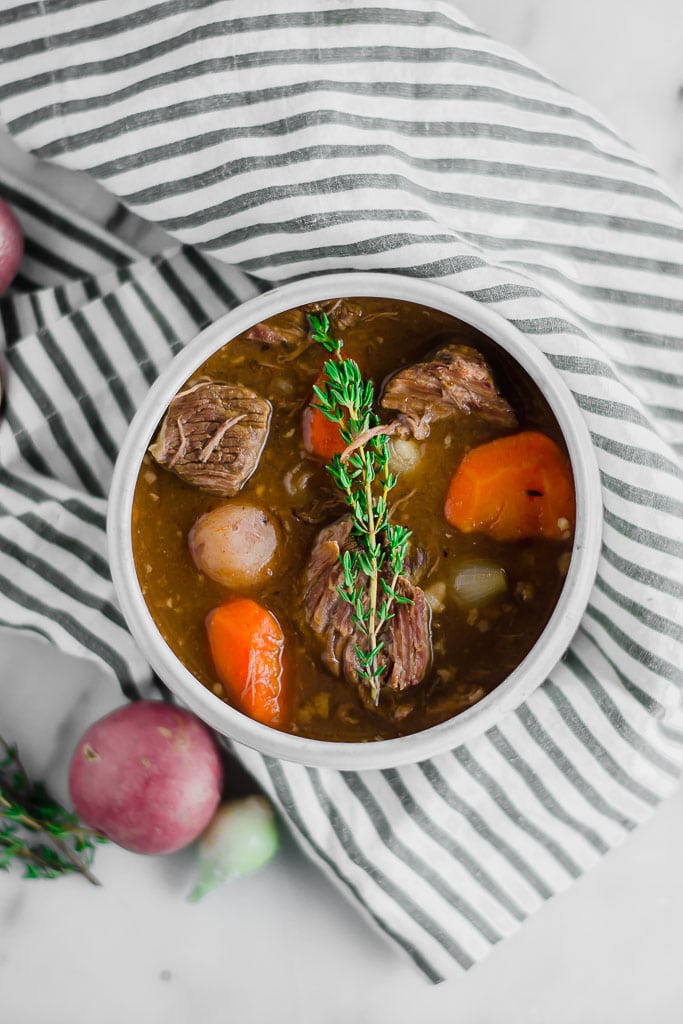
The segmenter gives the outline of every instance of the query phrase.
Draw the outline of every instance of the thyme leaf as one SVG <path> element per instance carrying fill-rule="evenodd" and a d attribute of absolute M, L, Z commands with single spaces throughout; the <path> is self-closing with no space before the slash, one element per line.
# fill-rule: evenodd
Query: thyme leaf
<path fill-rule="evenodd" d="M 100 884 L 90 869 L 97 845 L 108 841 L 101 833 L 83 826 L 77 817 L 69 812 L 50 796 L 42 783 L 31 781 L 20 759 L 17 746 L 8 743 L 0 736 L 0 870 L 8 870 L 13 863 L 22 863 L 25 878 L 55 878 L 68 873 L 79 872 L 93 884 Z"/>
<path fill-rule="evenodd" d="M 326 467 L 339 489 L 343 492 L 351 514 L 352 534 L 360 544 L 356 551 L 340 553 L 344 584 L 337 588 L 338 595 L 353 608 L 353 621 L 364 638 L 364 645 L 355 644 L 359 675 L 367 683 L 374 705 L 379 703 L 382 678 L 388 667 L 380 659 L 385 643 L 378 637 L 382 628 L 393 616 L 394 605 L 412 602 L 396 593 L 396 584 L 402 572 L 411 533 L 405 526 L 390 523 L 387 498 L 398 478 L 389 469 L 390 454 L 387 433 L 382 432 L 379 418 L 374 411 L 375 392 L 373 382 L 364 379 L 357 363 L 352 359 L 342 357 L 343 342 L 330 336 L 330 320 L 324 311 L 319 316 L 309 315 L 311 337 L 333 356 L 324 363 L 323 385 L 314 386 L 315 406 L 329 421 L 339 425 L 340 436 L 347 446 L 346 453 L 335 454 Z"/>

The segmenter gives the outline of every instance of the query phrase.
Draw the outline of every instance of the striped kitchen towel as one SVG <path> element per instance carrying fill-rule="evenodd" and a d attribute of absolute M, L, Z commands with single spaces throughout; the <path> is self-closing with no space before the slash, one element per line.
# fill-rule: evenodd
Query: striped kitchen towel
<path fill-rule="evenodd" d="M 0 114 L 27 162 L 8 149 L 0 171 L 0 192 L 15 206 L 27 234 L 27 255 L 14 291 L 2 301 L 7 397 L 0 437 L 0 621 L 108 665 L 126 695 L 149 691 L 149 671 L 126 631 L 108 577 L 104 531 L 107 487 L 126 425 L 156 375 L 193 335 L 237 302 L 278 282 L 329 270 L 378 269 L 431 277 L 496 309 L 548 355 L 574 394 L 593 436 L 602 475 L 606 527 L 598 575 L 585 617 L 565 659 L 527 702 L 479 739 L 433 760 L 392 771 L 340 774 L 281 763 L 242 749 L 239 754 L 279 807 L 305 848 L 378 927 L 434 981 L 468 967 L 631 832 L 677 784 L 683 757 L 681 701 L 682 488 L 678 457 L 683 438 L 683 212 L 656 174 L 590 108 L 440 0 L 270 0 L 265 14 L 247 0 L 167 0 L 143 6 L 138 0 L 30 0 L 0 11 Z"/>

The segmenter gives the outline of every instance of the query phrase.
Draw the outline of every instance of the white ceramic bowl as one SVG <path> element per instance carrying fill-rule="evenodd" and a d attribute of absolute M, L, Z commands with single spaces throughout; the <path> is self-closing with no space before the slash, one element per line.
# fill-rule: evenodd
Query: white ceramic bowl
<path fill-rule="evenodd" d="M 116 464 L 110 495 L 107 526 L 112 577 L 124 617 L 143 654 L 176 696 L 219 733 L 268 755 L 310 765 L 350 770 L 387 767 L 416 762 L 455 747 L 488 729 L 523 701 L 539 686 L 567 649 L 585 609 L 596 572 L 602 532 L 602 506 L 600 480 L 592 443 L 581 413 L 559 374 L 525 336 L 497 313 L 467 297 L 433 283 L 396 275 L 372 273 L 349 273 L 303 280 L 277 289 L 244 303 L 203 331 L 172 362 L 154 384 L 132 422 Z M 549 403 L 564 435 L 574 475 L 577 513 L 573 550 L 567 577 L 552 616 L 530 653 L 499 686 L 475 705 L 450 720 L 406 737 L 363 743 L 331 743 L 288 734 L 260 724 L 224 703 L 190 673 L 164 641 L 144 601 L 135 570 L 131 538 L 131 510 L 139 464 L 171 399 L 193 372 L 217 349 L 252 325 L 278 313 L 311 302 L 350 296 L 371 296 L 410 301 L 441 310 L 479 329 L 513 357 L 533 379 Z"/>

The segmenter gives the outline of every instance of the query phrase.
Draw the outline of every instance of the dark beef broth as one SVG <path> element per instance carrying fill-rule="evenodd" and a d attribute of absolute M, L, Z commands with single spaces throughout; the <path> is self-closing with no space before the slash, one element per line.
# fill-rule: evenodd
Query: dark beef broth
<path fill-rule="evenodd" d="M 322 740 L 361 741 L 393 737 L 427 728 L 464 710 L 498 685 L 530 650 L 548 620 L 562 587 L 572 539 L 499 542 L 484 533 L 461 533 L 447 524 L 442 507 L 450 478 L 467 450 L 506 432 L 473 414 L 433 423 L 429 437 L 418 442 L 421 456 L 416 468 L 402 474 L 390 496 L 394 519 L 413 531 L 413 553 L 418 547 L 425 556 L 415 581 L 425 590 L 447 583 L 443 610 L 432 615 L 433 664 L 425 681 L 403 693 L 383 695 L 379 708 L 368 710 L 356 688 L 327 674 L 319 660 L 320 645 L 305 623 L 301 600 L 303 572 L 319 528 L 345 513 L 344 506 L 323 465 L 307 457 L 301 441 L 301 416 L 327 354 L 315 343 L 306 344 L 291 331 L 292 315 L 288 312 L 266 322 L 275 335 L 280 324 L 289 331 L 285 344 L 240 336 L 221 348 L 194 374 L 251 388 L 273 404 L 270 432 L 258 466 L 236 499 L 266 507 L 282 528 L 281 558 L 271 579 L 250 594 L 277 617 L 286 635 L 285 672 L 294 693 L 292 717 L 281 728 Z M 146 456 L 140 469 L 133 509 L 133 547 L 138 576 L 147 604 L 166 642 L 191 672 L 220 698 L 228 700 L 216 677 L 206 640 L 205 617 L 231 594 L 198 571 L 188 551 L 187 536 L 197 517 L 226 501 L 185 483 Z M 348 327 L 331 331 L 344 339 L 344 355 L 353 357 L 380 392 L 381 383 L 403 366 L 425 358 L 446 333 L 455 342 L 476 347 L 489 363 L 497 386 L 516 411 L 520 429 L 539 429 L 563 446 L 558 424 L 537 388 L 513 360 L 479 332 L 447 315 L 414 304 L 378 299 L 361 299 L 362 316 L 355 315 Z M 467 611 L 460 609 L 448 587 L 456 563 L 468 556 L 491 558 L 504 567 L 510 584 L 506 595 L 484 608 Z"/>

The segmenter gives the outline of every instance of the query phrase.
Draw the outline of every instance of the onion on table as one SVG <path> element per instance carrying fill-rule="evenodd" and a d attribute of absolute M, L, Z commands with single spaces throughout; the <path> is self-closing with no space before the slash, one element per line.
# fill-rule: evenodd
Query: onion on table
<path fill-rule="evenodd" d="M 193 842 L 209 823 L 219 805 L 223 781 L 223 767 L 212 733 L 193 713 L 158 701 L 138 701 L 118 709 L 91 725 L 79 741 L 70 765 L 69 789 L 76 812 L 82 820 L 118 844 L 134 852 L 149 854 L 169 854 Z"/>
<path fill-rule="evenodd" d="M 192 903 L 197 901 L 225 882 L 254 872 L 266 865 L 275 855 L 279 847 L 279 834 L 272 806 L 263 795 L 252 795 L 229 801 L 221 806 L 198 842 L 198 880 L 188 898 Z"/>
<path fill-rule="evenodd" d="M 0 198 L 0 296 L 5 292 L 17 274 L 24 252 L 24 242 L 22 230 L 17 219 L 9 205 Z M 2 379 L 0 375 L 0 402 L 2 402 L 3 394 L 3 384 Z"/>
<path fill-rule="evenodd" d="M 16 275 L 24 253 L 24 243 L 22 231 L 18 221 L 9 205 L 0 199 L 0 296 L 7 289 Z"/>

